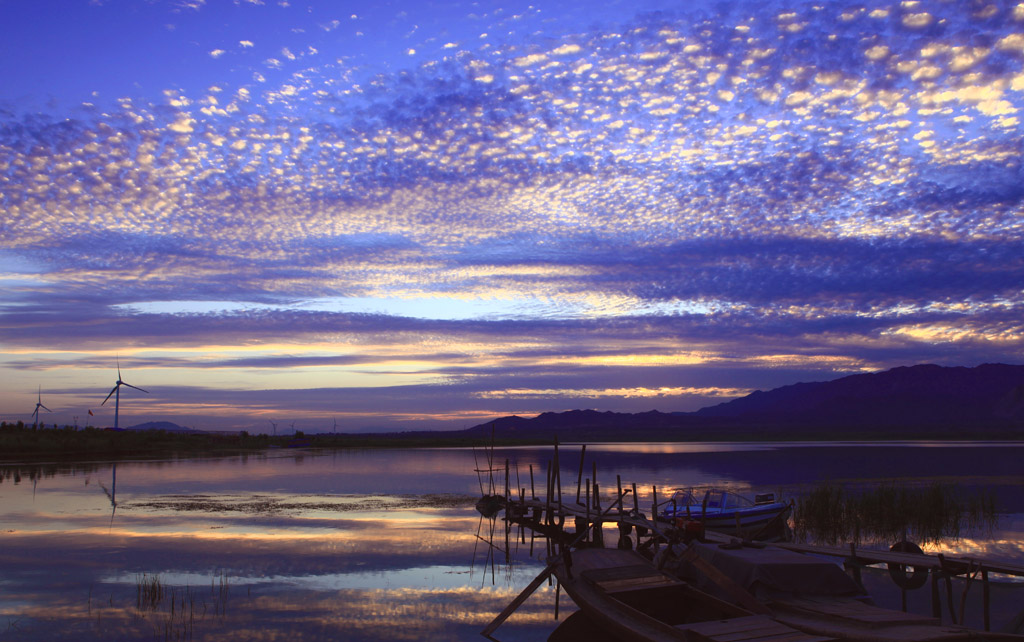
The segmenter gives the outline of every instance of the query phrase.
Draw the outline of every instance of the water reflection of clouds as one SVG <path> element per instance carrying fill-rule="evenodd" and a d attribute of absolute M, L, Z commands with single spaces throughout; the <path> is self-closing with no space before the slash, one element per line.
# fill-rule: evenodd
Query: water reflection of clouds
<path fill-rule="evenodd" d="M 204 640 L 295 640 L 365 640 L 476 639 L 480 630 L 515 596 L 510 590 L 472 587 L 414 589 L 410 588 L 387 589 L 379 588 L 326 590 L 298 589 L 279 590 L 234 586 L 229 587 L 226 595 L 221 595 L 217 587 L 197 585 L 188 590 L 195 602 L 190 635 L 181 615 L 171 617 L 165 604 L 155 610 L 135 609 L 134 596 L 112 595 L 105 585 L 90 598 L 65 596 L 48 602 L 47 606 L 27 606 L 17 610 L 19 626 L 8 629 L 5 640 L 36 640 L 44 629 L 48 640 L 138 640 L 176 638 Z M 552 627 L 553 588 L 543 587 L 516 613 L 503 630 L 502 640 L 533 640 L 545 637 Z M 0 607 L 8 618 L 13 614 L 7 608 Z M 573 610 L 570 605 L 563 606 L 563 613 Z M 187 590 L 180 587 L 179 596 Z"/>
<path fill-rule="evenodd" d="M 471 505 L 442 505 L 422 492 L 449 493 L 468 485 L 476 490 L 471 450 L 367 452 L 370 463 L 351 464 L 360 458 L 333 454 L 162 463 L 126 462 L 118 463 L 118 509 L 111 522 L 109 501 L 95 481 L 110 479 L 110 468 L 91 468 L 83 485 L 83 469 L 38 476 L 35 501 L 28 473 L 21 483 L 0 485 L 0 509 L 6 525 L 0 535 L 0 566 L 3 570 L 0 618 L 21 619 L 22 629 L 9 639 L 37 640 L 42 621 L 54 631 L 53 640 L 148 639 L 162 620 L 155 614 L 140 614 L 134 610 L 137 576 L 158 574 L 170 589 L 201 591 L 212 614 L 211 584 L 224 577 L 231 586 L 227 614 L 197 622 L 194 639 L 269 639 L 301 636 L 305 639 L 479 639 L 478 633 L 540 569 L 515 530 L 509 535 L 513 564 L 486 544 L 491 532 L 504 544 L 501 523 L 482 521 Z M 625 483 L 637 482 L 642 509 L 650 506 L 652 483 L 664 490 L 700 480 L 773 490 L 778 478 L 808 483 L 826 469 L 836 476 L 857 473 L 858 484 L 876 481 L 892 473 L 891 462 L 904 462 L 904 472 L 922 483 L 957 468 L 964 486 L 990 487 L 997 482 L 1010 499 L 1020 492 L 1018 448 L 975 448 L 985 459 L 965 458 L 961 447 L 913 449 L 847 443 L 841 447 L 751 449 L 720 445 L 707 452 L 651 452 L 643 448 L 626 451 L 587 445 L 586 476 L 597 462 L 606 505 L 618 473 Z M 973 533 L 952 547 L 965 554 L 1024 560 L 1024 519 L 1019 511 L 1005 519 L 990 539 Z M 499 632 L 503 641 L 543 639 L 552 629 L 553 588 L 542 587 Z M 551 448 L 496 450 L 495 457 L 518 464 L 521 486 L 528 485 L 527 462 L 547 463 Z M 358 495 L 351 481 L 378 468 L 402 494 L 390 495 L 378 487 Z M 574 491 L 580 448 L 567 446 L 561 453 L 565 486 Z M 253 513 L 225 509 L 253 503 L 282 509 Z M 186 482 L 206 489 L 199 495 L 177 495 Z M 925 464 L 912 469 L 907 455 L 926 452 Z M 879 459 L 881 474 L 862 465 L 868 456 Z M 176 502 L 194 500 L 195 510 L 183 510 Z M 538 539 L 533 557 L 543 555 L 544 543 Z M 540 492 L 544 468 L 534 468 Z M 563 613 L 573 608 L 563 596 Z M 381 478 L 367 476 L 365 487 Z"/>

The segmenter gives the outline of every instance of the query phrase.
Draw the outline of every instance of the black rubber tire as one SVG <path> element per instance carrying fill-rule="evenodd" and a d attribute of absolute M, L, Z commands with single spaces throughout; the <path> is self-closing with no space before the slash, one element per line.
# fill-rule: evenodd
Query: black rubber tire
<path fill-rule="evenodd" d="M 896 585 L 907 590 L 914 590 L 922 587 L 928 582 L 928 568 L 894 563 L 888 563 L 887 567 L 891 578 Z M 891 546 L 890 550 L 894 552 L 923 554 L 922 548 L 912 542 L 906 541 L 900 541 Z"/>

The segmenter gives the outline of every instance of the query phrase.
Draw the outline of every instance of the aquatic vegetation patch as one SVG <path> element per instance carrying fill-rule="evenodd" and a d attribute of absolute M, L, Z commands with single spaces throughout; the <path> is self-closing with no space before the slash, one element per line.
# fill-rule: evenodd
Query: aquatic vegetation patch
<path fill-rule="evenodd" d="M 795 536 L 801 540 L 831 544 L 872 540 L 891 543 L 907 539 L 922 543 L 938 542 L 945 539 L 956 541 L 966 534 L 981 531 L 989 532 L 998 525 L 995 494 L 989 490 L 970 494 L 951 484 L 935 482 L 921 488 L 889 481 L 866 489 L 851 489 L 835 483 L 825 482 L 816 486 L 799 498 L 794 511 Z"/>
<path fill-rule="evenodd" d="M 138 509 L 183 512 L 221 512 L 255 514 L 281 514 L 313 511 L 342 512 L 396 510 L 460 507 L 472 505 L 477 499 L 468 495 L 448 494 L 427 494 L 423 495 L 324 495 L 299 496 L 291 495 L 285 497 L 266 495 L 167 495 L 152 499 L 133 501 L 118 505 L 124 509 Z"/>

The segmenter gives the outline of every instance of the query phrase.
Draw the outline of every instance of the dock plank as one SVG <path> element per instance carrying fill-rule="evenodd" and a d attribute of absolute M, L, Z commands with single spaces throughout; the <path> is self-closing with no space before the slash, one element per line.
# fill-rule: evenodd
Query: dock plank
<path fill-rule="evenodd" d="M 812 598 L 791 598 L 773 601 L 770 606 L 825 615 L 855 622 L 867 626 L 880 626 L 894 624 L 935 624 L 939 622 L 937 619 L 925 616 L 877 607 L 856 601 L 825 597 L 816 597 Z"/>
<path fill-rule="evenodd" d="M 743 617 L 681 625 L 678 628 L 686 631 L 698 639 L 708 642 L 823 642 L 834 639 L 804 633 L 763 615 Z"/>

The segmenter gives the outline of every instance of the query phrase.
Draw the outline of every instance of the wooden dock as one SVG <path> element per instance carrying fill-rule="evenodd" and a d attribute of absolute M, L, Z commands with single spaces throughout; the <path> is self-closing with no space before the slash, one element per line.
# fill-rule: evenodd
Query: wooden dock
<path fill-rule="evenodd" d="M 658 488 L 652 488 L 652 503 L 646 509 L 640 506 L 635 483 L 624 488 L 619 476 L 609 505 L 603 505 L 595 463 L 592 477 L 584 479 L 584 457 L 586 446 L 582 447 L 575 497 L 565 497 L 562 488 L 558 446 L 556 441 L 553 460 L 549 464 L 541 498 L 537 495 L 533 466 L 529 467 L 529 487 L 523 486 L 513 491 L 512 472 L 507 459 L 501 468 L 489 457 L 487 469 L 478 468 L 476 472 L 489 474 L 491 492 L 498 496 L 494 475 L 504 473 L 504 492 L 501 496 L 505 519 L 548 537 L 554 547 L 563 550 L 583 545 L 604 546 L 603 527 L 610 524 L 618 529 L 620 546 L 634 532 L 637 548 L 653 548 L 682 539 L 684 535 L 674 524 L 652 518 L 659 513 Z M 894 581 L 902 577 L 912 580 L 910 588 L 897 582 L 902 591 L 904 611 L 906 607 L 906 592 L 931 583 L 932 617 L 941 618 L 943 597 L 947 603 L 948 613 L 953 623 L 963 622 L 967 591 L 980 575 L 984 629 L 990 631 L 990 575 L 1024 577 L 1024 565 L 980 557 L 859 548 L 853 544 L 841 546 L 826 546 L 789 542 L 773 542 L 764 544 L 796 552 L 836 558 L 860 584 L 861 569 L 868 566 L 886 564 Z M 486 638 L 550 575 L 550 566 L 483 632 Z M 703 534 L 705 541 L 728 543 L 736 539 L 731 536 L 705 530 Z M 955 603 L 951 581 L 955 577 L 962 577 L 965 583 L 958 604 Z M 575 530 L 566 530 L 566 521 L 571 521 Z M 518 482 L 519 470 L 514 474 Z"/>

